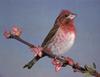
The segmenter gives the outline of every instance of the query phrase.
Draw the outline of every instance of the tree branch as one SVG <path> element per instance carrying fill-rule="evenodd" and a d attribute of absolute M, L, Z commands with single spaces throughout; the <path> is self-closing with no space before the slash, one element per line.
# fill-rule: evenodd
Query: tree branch
<path fill-rule="evenodd" d="M 42 53 L 43 52 L 43 54 L 46 54 L 46 56 L 48 56 L 49 58 L 55 58 L 56 57 L 57 60 L 59 60 L 62 63 L 62 67 L 64 67 L 68 65 L 71 66 L 74 72 L 80 72 L 80 73 L 89 73 L 91 75 L 96 77 L 100 77 L 100 73 L 97 72 L 96 70 L 96 68 L 90 67 L 91 66 L 85 65 L 83 67 L 76 62 L 74 62 L 74 60 L 71 58 L 68 59 L 68 58 L 66 59 L 66 57 L 63 56 L 62 57 L 57 56 L 47 51 L 46 49 L 43 49 Z M 19 35 L 15 33 L 15 34 L 10 32 L 5 32 L 4 35 L 7 39 L 16 39 L 17 41 L 20 41 L 22 43 L 30 47 L 30 48 L 35 48 L 36 46 L 24 40 L 18 36 L 20 36 L 20 34 Z M 73 61 L 73 64 L 70 63 L 70 60 L 72 60 Z M 69 60 L 69 59 L 71 59 Z"/>

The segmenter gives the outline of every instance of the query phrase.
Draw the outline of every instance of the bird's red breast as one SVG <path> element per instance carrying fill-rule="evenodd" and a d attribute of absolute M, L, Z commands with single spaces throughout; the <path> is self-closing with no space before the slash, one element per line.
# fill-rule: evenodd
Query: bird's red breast
<path fill-rule="evenodd" d="M 75 33 L 76 35 L 75 31 L 75 27 L 73 23 L 74 15 L 74 14 L 67 10 L 63 10 L 59 15 L 56 20 L 53 28 L 52 28 L 42 44 L 42 48 L 43 47 L 49 48 L 52 53 L 56 55 L 60 55 L 69 50 L 72 46 L 75 40 Z"/>

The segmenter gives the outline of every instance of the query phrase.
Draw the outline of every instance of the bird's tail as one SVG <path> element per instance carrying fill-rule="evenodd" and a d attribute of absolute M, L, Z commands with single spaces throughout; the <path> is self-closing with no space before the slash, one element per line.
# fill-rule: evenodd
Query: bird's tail
<path fill-rule="evenodd" d="M 44 56 L 41 57 L 37 55 L 38 56 L 35 56 L 29 63 L 25 64 L 26 65 L 22 67 L 25 68 L 31 69 L 34 64 L 40 59 Z"/>

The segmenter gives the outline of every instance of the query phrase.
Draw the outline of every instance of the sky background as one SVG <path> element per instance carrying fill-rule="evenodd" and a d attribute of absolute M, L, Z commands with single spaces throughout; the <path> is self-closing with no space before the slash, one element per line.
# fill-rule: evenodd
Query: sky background
<path fill-rule="evenodd" d="M 47 34 L 52 27 L 56 18 L 61 11 L 63 9 L 67 9 L 78 15 L 76 19 L 75 20 L 75 24 L 77 32 L 77 37 L 74 46 L 65 54 L 64 55 L 71 57 L 77 62 L 78 62 L 82 65 L 88 64 L 92 64 L 92 62 L 95 62 L 97 66 L 97 70 L 100 71 L 100 0 L 0 0 L 0 77 L 83 77 L 83 74 L 78 73 L 74 73 L 72 69 L 70 67 L 66 67 L 61 70 L 62 71 L 56 72 L 55 73 L 54 67 L 51 63 L 51 59 L 50 59 L 46 57 L 42 59 L 37 63 L 34 66 L 31 70 L 21 68 L 33 58 L 33 53 L 29 52 L 31 51 L 28 47 L 21 43 L 17 41 L 13 40 L 8 40 L 3 37 L 3 31 L 6 29 L 4 28 L 9 29 L 15 24 L 21 27 L 23 32 L 21 37 L 30 42 L 36 45 L 40 45 Z"/>

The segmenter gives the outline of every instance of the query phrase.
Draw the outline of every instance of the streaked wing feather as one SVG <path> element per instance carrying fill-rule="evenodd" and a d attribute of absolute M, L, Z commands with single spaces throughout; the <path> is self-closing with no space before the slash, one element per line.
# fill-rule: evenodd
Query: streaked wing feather
<path fill-rule="evenodd" d="M 41 46 L 44 47 L 48 42 L 49 41 L 50 41 L 57 31 L 59 27 L 58 25 L 54 25 L 53 27 L 48 34 L 44 40 Z"/>

